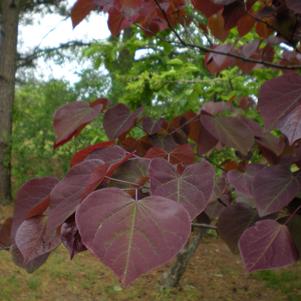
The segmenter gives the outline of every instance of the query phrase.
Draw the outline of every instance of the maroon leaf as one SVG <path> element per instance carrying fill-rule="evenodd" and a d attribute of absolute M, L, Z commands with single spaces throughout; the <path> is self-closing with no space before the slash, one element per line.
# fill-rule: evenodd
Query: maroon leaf
<path fill-rule="evenodd" d="M 212 116 L 205 114 L 201 114 L 201 120 L 202 124 L 210 134 L 214 136 L 220 142 L 229 147 L 232 147 L 239 151 L 244 155 L 248 154 L 254 143 L 254 136 L 252 132 L 242 119 L 238 117 Z"/>
<path fill-rule="evenodd" d="M 128 285 L 142 274 L 147 272 L 154 268 L 163 264 L 173 258 L 181 249 L 185 245 L 190 233 L 190 218 L 186 210 L 180 205 L 168 199 L 157 196 L 147 197 L 138 201 L 133 200 L 127 193 L 115 188 L 107 188 L 95 192 L 89 195 L 76 211 L 76 222 L 81 236 L 84 243 L 100 260 L 114 271 L 124 285 Z"/>
<path fill-rule="evenodd" d="M 61 243 L 60 236 L 55 232 L 50 235 L 46 235 L 46 231 L 47 219 L 44 215 L 39 217 L 35 217 L 24 221 L 19 227 L 16 233 L 15 240 L 16 246 L 20 251 L 24 259 L 24 263 L 26 264 L 39 257 L 43 255 L 48 253 L 57 247 Z"/>
<path fill-rule="evenodd" d="M 18 266 L 24 269 L 29 273 L 31 273 L 38 269 L 38 268 L 46 262 L 50 254 L 50 252 L 37 257 L 34 259 L 26 263 L 24 261 L 22 254 L 15 244 L 14 243 L 11 247 L 11 251 L 12 257 L 13 262 Z"/>
<path fill-rule="evenodd" d="M 148 171 L 150 160 L 142 158 L 136 157 L 130 159 L 118 168 L 113 174 L 111 183 L 116 187 L 123 189 L 136 188 L 136 189 L 141 187 L 145 184 L 148 179 Z"/>
<path fill-rule="evenodd" d="M 224 7 L 221 5 L 215 4 L 214 1 L 208 0 L 192 0 L 192 3 L 195 8 L 196 9 L 203 13 L 207 18 L 211 16 L 216 13 Z"/>
<path fill-rule="evenodd" d="M 205 154 L 208 152 L 218 144 L 218 140 L 206 130 L 206 128 L 200 123 L 200 132 L 198 140 L 198 150 L 200 154 Z"/>
<path fill-rule="evenodd" d="M 271 167 L 267 167 L 263 169 L 258 173 L 256 175 L 254 179 L 254 187 L 253 191 L 255 199 L 257 209 L 260 216 L 265 216 L 277 212 L 282 209 L 290 203 L 300 190 L 300 184 L 297 176 L 290 172 L 288 166 L 284 165 L 276 165 Z"/>
<path fill-rule="evenodd" d="M 74 213 L 76 208 L 85 197 L 94 190 L 96 189 L 106 176 L 107 166 L 103 161 L 94 159 L 96 160 L 86 160 L 74 166 L 68 173 L 63 180 L 60 181 L 51 192 L 50 197 L 50 207 L 48 213 L 48 221 L 47 232 L 51 233 L 56 230 L 57 227 L 64 223 L 66 219 Z"/>
<path fill-rule="evenodd" d="M 97 150 L 101 149 L 106 148 L 113 145 L 114 143 L 111 141 L 106 141 L 104 142 L 98 143 L 94 145 L 92 145 L 84 149 L 79 151 L 80 152 L 75 153 L 71 160 L 71 166 L 73 166 L 81 162 L 86 159 L 87 156 L 94 151 Z"/>
<path fill-rule="evenodd" d="M 181 144 L 183 145 L 179 145 L 171 152 L 169 154 L 170 163 L 175 164 L 180 164 L 178 163 L 187 164 L 191 164 L 195 161 L 195 157 L 192 146 L 189 144 Z"/>
<path fill-rule="evenodd" d="M 103 108 L 104 104 L 98 102 L 94 103 L 83 102 L 78 101 L 61 106 L 54 114 L 53 126 L 55 131 L 56 137 L 55 148 L 67 142 L 75 136 L 77 136 L 85 126 L 96 118 L 99 114 Z"/>
<path fill-rule="evenodd" d="M 108 110 L 107 111 L 104 116 L 104 123 L 103 121 L 105 131 L 108 137 L 112 140 L 119 137 L 124 134 L 126 133 L 133 128 L 136 122 L 137 117 L 141 113 L 141 109 L 140 109 L 133 113 L 131 113 L 127 106 L 123 104 L 118 104 Z"/>
<path fill-rule="evenodd" d="M 221 112 L 228 111 L 229 111 L 232 109 L 232 105 L 228 102 L 221 102 L 223 101 L 216 102 L 211 101 L 204 103 L 201 109 L 202 111 L 207 113 L 211 115 L 215 115 Z"/>
<path fill-rule="evenodd" d="M 213 167 L 206 161 L 189 165 L 185 168 L 182 174 L 179 174 L 172 165 L 163 159 L 158 158 L 151 161 L 149 173 L 150 174 L 151 188 L 151 194 L 168 198 L 182 204 L 188 211 L 192 219 L 193 219 L 204 211 L 209 202 L 211 196 L 213 192 L 214 184 L 214 177 L 215 173 Z"/>
<path fill-rule="evenodd" d="M 281 119 L 278 121 L 277 126 L 281 131 L 288 139 L 290 145 L 294 144 L 294 142 L 300 139 L 301 139 L 301 105 L 299 105 L 295 108 L 289 113 Z"/>
<path fill-rule="evenodd" d="M 286 225 L 282 225 L 273 220 L 265 220 L 259 221 L 253 226 L 244 231 L 239 241 L 239 247 L 242 259 L 247 270 L 250 272 L 263 269 L 268 269 L 286 266 L 295 262 L 298 258 L 298 253 L 294 244 L 291 236 Z"/>
<path fill-rule="evenodd" d="M 69 252 L 71 260 L 77 253 L 79 253 L 84 251 L 87 250 L 87 249 L 84 244 L 83 244 L 77 227 L 75 221 L 75 216 L 73 215 L 62 225 L 61 230 L 61 238 L 62 242 Z"/>
<path fill-rule="evenodd" d="M 0 250 L 8 250 L 10 247 L 12 242 L 11 239 L 12 220 L 12 218 L 8 218 L 1 224 L 0 225 Z"/>
<path fill-rule="evenodd" d="M 50 193 L 53 188 L 58 182 L 57 178 L 51 177 L 45 177 L 43 178 L 37 178 L 29 181 L 22 186 L 17 193 L 16 197 L 12 228 L 12 238 L 14 238 L 16 232 L 21 223 L 27 218 L 31 211 L 37 206 L 41 205 L 48 197 Z M 39 213 L 42 214 L 41 210 Z"/>
<path fill-rule="evenodd" d="M 148 117 L 144 117 L 142 123 L 144 131 L 148 134 L 151 135 L 158 133 L 162 128 L 166 122 L 163 118 L 161 118 L 158 120 L 154 120 Z"/>
<path fill-rule="evenodd" d="M 239 239 L 242 234 L 249 226 L 253 225 L 258 218 L 259 218 L 257 214 L 256 210 L 245 204 L 239 203 L 226 207 L 225 207 L 221 213 L 217 224 L 218 232 L 220 236 L 226 243 L 230 249 L 234 253 L 239 253 L 238 244 Z"/>
<path fill-rule="evenodd" d="M 117 145 L 114 145 L 109 147 L 101 149 L 96 150 L 91 153 L 87 157 L 88 160 L 95 159 L 101 160 L 108 165 L 107 176 L 111 176 L 115 169 L 116 169 L 125 162 L 131 157 L 132 157 L 132 154 L 125 151 L 124 149 Z"/>
<path fill-rule="evenodd" d="M 272 152 L 277 156 L 280 156 L 282 153 L 286 145 L 284 140 L 283 137 L 276 137 L 270 133 L 269 132 L 265 132 L 267 133 L 264 133 L 258 137 L 255 138 L 256 141 L 259 146 L 271 151 Z"/>
<path fill-rule="evenodd" d="M 92 0 L 77 0 L 77 1 L 73 7 L 71 13 L 71 15 L 73 27 L 76 27 L 91 11 L 97 8 L 97 4 L 96 1 Z"/>
<path fill-rule="evenodd" d="M 177 146 L 178 145 L 173 137 L 169 135 L 168 136 L 164 135 L 160 135 L 156 134 L 156 135 L 149 136 L 149 139 L 152 145 L 163 149 L 167 152 L 170 152 L 176 148 Z"/>
<path fill-rule="evenodd" d="M 127 152 L 121 147 L 117 145 L 114 145 L 103 148 L 100 148 L 92 151 L 87 157 L 88 161 L 89 160 L 97 159 L 102 161 L 109 165 L 111 165 L 123 160 L 123 158 L 127 156 Z"/>
<path fill-rule="evenodd" d="M 182 144 L 184 145 L 179 145 L 174 149 L 170 152 L 165 151 L 165 150 L 158 147 L 154 147 L 148 150 L 145 156 L 147 158 L 151 158 L 149 159 L 156 158 L 163 158 L 168 159 L 168 161 L 172 164 L 180 164 L 178 163 L 187 164 L 191 164 L 194 162 L 194 158 L 195 156 L 191 145 L 189 144 Z"/>
<path fill-rule="evenodd" d="M 288 135 L 289 142 L 292 144 L 297 140 L 301 138 L 300 119 L 298 119 L 301 103 L 301 76 L 293 72 L 289 72 L 277 78 L 265 82 L 261 89 L 259 98 L 258 107 L 259 110 L 264 119 L 266 127 L 271 128 L 279 128 L 284 134 Z"/>
<path fill-rule="evenodd" d="M 299 255 L 300 257 L 301 255 L 301 237 L 300 233 L 301 221 L 301 216 L 299 215 L 295 215 L 290 221 L 288 224 L 288 227 L 293 239 L 298 251 Z"/>
<path fill-rule="evenodd" d="M 230 184 L 234 187 L 236 191 L 245 195 L 249 197 L 253 197 L 253 186 L 254 178 L 264 167 L 263 165 L 255 164 L 249 164 L 246 169 L 245 172 L 241 172 L 237 170 L 232 170 L 227 173 L 227 179 Z"/>
<path fill-rule="evenodd" d="M 233 1 L 224 7 L 223 14 L 223 15 L 225 22 L 225 29 L 230 29 L 237 25 L 237 23 L 241 17 L 242 17 L 247 14 L 246 8 L 248 9 L 247 10 L 251 8 L 253 4 L 256 0 L 246 0 L 248 1 L 240 0 L 235 0 L 237 1 Z"/>
<path fill-rule="evenodd" d="M 211 52 L 207 53 L 205 57 L 205 64 L 209 72 L 213 74 L 216 74 L 227 68 L 231 66 L 235 63 L 235 60 L 227 54 L 234 52 L 233 51 L 233 46 L 231 45 L 218 45 L 220 46 L 216 46 L 212 47 L 212 49 L 221 53 L 222 54 L 219 54 Z"/>
<path fill-rule="evenodd" d="M 144 157 L 147 158 L 151 159 L 156 158 L 167 158 L 168 154 L 168 152 L 167 152 L 163 149 L 159 147 L 153 147 L 149 149 L 146 153 Z"/>

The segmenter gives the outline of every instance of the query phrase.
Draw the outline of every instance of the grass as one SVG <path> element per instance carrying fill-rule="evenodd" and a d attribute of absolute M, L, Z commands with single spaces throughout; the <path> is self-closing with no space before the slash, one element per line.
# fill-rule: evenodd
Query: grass
<path fill-rule="evenodd" d="M 187 286 L 179 293 L 175 295 L 173 290 L 161 292 L 156 286 L 155 281 L 150 281 L 150 276 L 146 276 L 140 280 L 136 281 L 135 285 L 125 289 L 121 287 L 115 276 L 95 258 L 87 253 L 79 254 L 74 260 L 70 261 L 66 250 L 60 246 L 51 256 L 46 264 L 32 274 L 28 274 L 24 271 L 14 265 L 11 260 L 8 252 L 0 252 L 0 272 L 2 276 L 0 278 L 0 301 L 49 301 L 108 301 L 112 300 L 121 301 L 137 300 L 172 301 L 178 301 L 182 300 L 193 301 L 197 301 L 199 296 L 196 288 Z M 146 294 L 147 289 L 147 299 L 143 299 Z"/>
<path fill-rule="evenodd" d="M 301 301 L 301 266 L 299 265 L 292 271 L 287 269 L 275 271 L 263 271 L 257 272 L 254 276 L 257 280 L 261 280 L 265 282 L 267 286 L 274 289 L 278 289 L 286 296 L 288 301 Z"/>
<path fill-rule="evenodd" d="M 225 245 L 220 240 L 210 237 L 200 246 L 188 269 L 178 289 L 160 290 L 159 281 L 165 268 L 161 268 L 153 273 L 147 274 L 136 281 L 129 288 L 123 288 L 109 269 L 104 266 L 94 257 L 87 252 L 79 254 L 70 262 L 68 253 L 62 245 L 51 255 L 45 265 L 30 275 L 12 263 L 9 252 L 0 252 L 0 301 L 111 301 L 198 301 L 202 300 L 211 301 L 301 301 L 301 265 L 275 272 L 268 271 L 256 273 L 249 276 L 244 272 L 237 256 L 231 254 Z"/>

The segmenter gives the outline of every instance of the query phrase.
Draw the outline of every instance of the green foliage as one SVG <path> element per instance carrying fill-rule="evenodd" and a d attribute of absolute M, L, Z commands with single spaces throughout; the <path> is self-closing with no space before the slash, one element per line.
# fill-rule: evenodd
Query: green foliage
<path fill-rule="evenodd" d="M 51 174 L 61 177 L 64 175 L 69 165 L 70 158 L 75 151 L 91 143 L 94 143 L 102 139 L 100 128 L 101 121 L 91 124 L 84 130 L 84 134 L 58 150 L 53 151 L 53 143 L 55 139 L 52 127 L 52 117 L 56 109 L 60 106 L 69 102 L 72 102 L 78 98 L 78 91 L 81 90 L 85 97 L 95 96 L 94 91 L 85 89 L 84 85 L 85 81 L 79 82 L 76 87 L 72 87 L 64 81 L 52 80 L 48 82 L 43 82 L 31 81 L 17 88 L 14 112 L 14 120 L 12 146 L 12 170 L 14 190 L 18 188 L 25 181 L 33 177 L 39 177 Z"/>

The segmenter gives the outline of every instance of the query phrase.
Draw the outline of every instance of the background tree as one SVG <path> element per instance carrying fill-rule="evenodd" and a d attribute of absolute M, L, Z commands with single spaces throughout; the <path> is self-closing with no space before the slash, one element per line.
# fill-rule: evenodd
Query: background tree
<path fill-rule="evenodd" d="M 109 24 L 112 34 L 116 35 L 134 23 L 138 23 L 146 35 L 169 29 L 174 36 L 175 44 L 186 50 L 195 50 L 204 56 L 204 63 L 209 73 L 215 75 L 225 73 L 228 77 L 227 102 L 222 102 L 223 90 L 218 90 L 212 102 L 199 99 L 200 106 L 196 112 L 183 112 L 177 117 L 155 119 L 143 114 L 142 108 L 131 110 L 122 103 L 112 104 L 106 98 L 99 98 L 91 102 L 74 102 L 59 108 L 54 115 L 55 148 L 68 142 L 99 116 L 108 140 L 87 147 L 75 153 L 71 160 L 70 169 L 62 180 L 51 177 L 34 179 L 24 184 L 18 192 L 13 221 L 4 223 L 2 232 L 11 234 L 3 244 L 9 246 L 17 264 L 31 270 L 40 266 L 60 243 L 64 243 L 71 256 L 88 249 L 114 271 L 124 285 L 128 285 L 142 274 L 168 261 L 179 252 L 178 261 L 181 265 L 170 273 L 170 277 L 181 275 L 190 253 L 194 250 L 205 231 L 201 231 L 183 253 L 183 248 L 190 236 L 191 228 L 216 229 L 233 252 L 240 252 L 246 270 L 250 272 L 258 270 L 285 266 L 296 262 L 300 257 L 299 223 L 301 206 L 300 191 L 300 94 L 301 76 L 295 70 L 300 70 L 299 48 L 300 8 L 295 1 L 218 1 L 193 1 L 191 6 L 183 1 L 163 1 L 90 2 L 79 0 L 73 9 L 72 15 L 75 26 L 93 9 L 109 11 Z M 228 43 L 221 45 L 205 44 L 180 35 L 177 29 L 191 24 L 191 14 L 187 13 L 188 8 L 207 15 L 208 24 L 197 23 L 206 37 L 209 32 L 225 41 L 230 29 L 238 32 L 237 39 L 230 35 Z M 231 94 L 233 72 L 245 72 L 247 84 L 254 84 L 256 78 L 248 75 L 252 72 L 265 81 L 256 95 Z M 146 108 L 156 105 L 160 106 L 152 90 Z M 250 30 L 257 38 L 251 41 L 242 39 Z M 285 29 L 278 21 L 284 14 L 287 20 Z M 265 66 L 274 69 L 268 73 L 257 71 Z M 247 90 L 246 83 L 242 81 L 241 90 Z M 179 277 L 174 277 L 171 286 L 178 282 Z M 127 64 L 132 71 L 134 64 Z"/>

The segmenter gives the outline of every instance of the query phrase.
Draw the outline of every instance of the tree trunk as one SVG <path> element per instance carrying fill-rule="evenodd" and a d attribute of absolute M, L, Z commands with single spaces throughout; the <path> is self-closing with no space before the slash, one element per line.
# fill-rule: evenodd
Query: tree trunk
<path fill-rule="evenodd" d="M 16 59 L 17 57 L 17 43 L 18 31 L 19 15 L 18 0 L 0 0 L 0 79 L 0 202 L 2 203 L 11 200 L 11 144 L 12 122 L 12 117 L 15 88 Z"/>
<path fill-rule="evenodd" d="M 169 270 L 168 272 L 164 273 L 162 281 L 162 289 L 168 289 L 177 287 L 183 275 L 192 256 L 193 256 L 206 233 L 207 233 L 208 229 L 201 228 L 197 228 L 193 234 L 191 240 L 187 244 L 183 250 L 178 254 L 175 262 Z"/>

